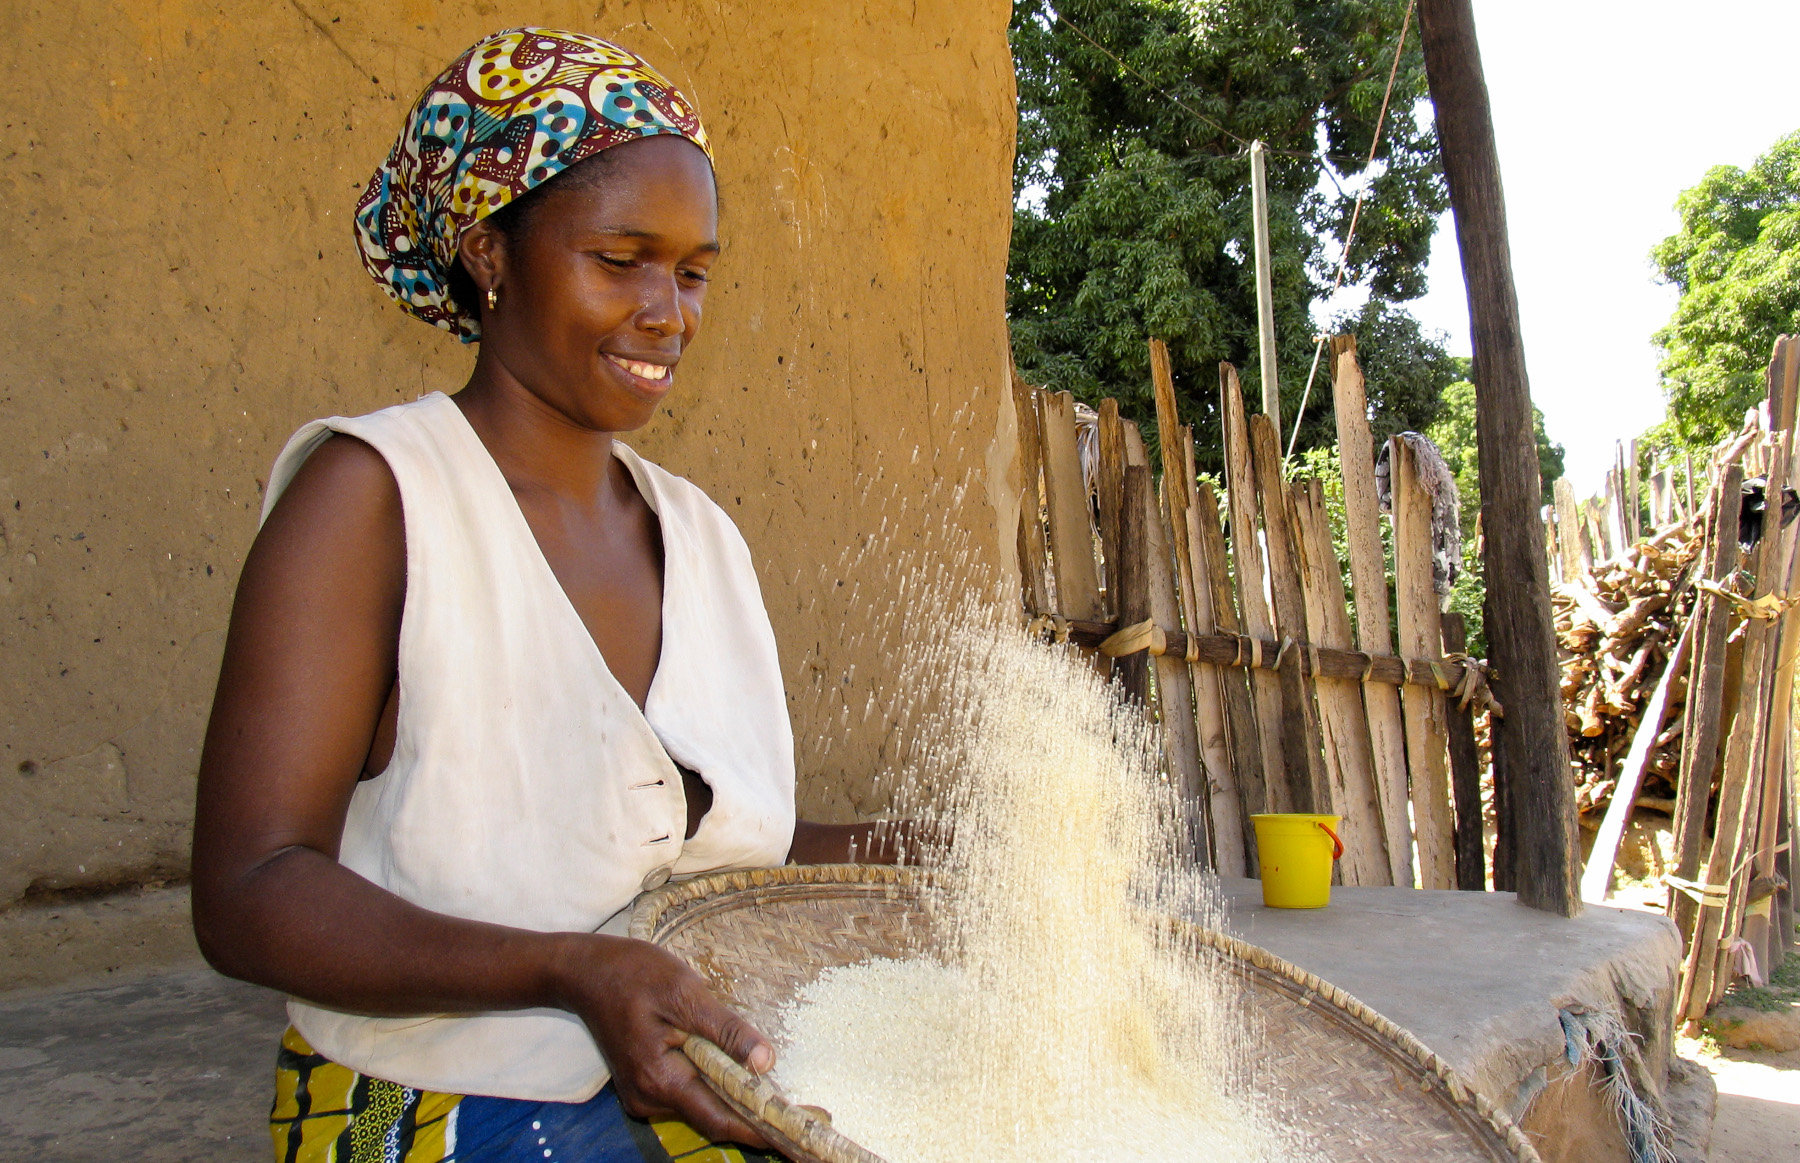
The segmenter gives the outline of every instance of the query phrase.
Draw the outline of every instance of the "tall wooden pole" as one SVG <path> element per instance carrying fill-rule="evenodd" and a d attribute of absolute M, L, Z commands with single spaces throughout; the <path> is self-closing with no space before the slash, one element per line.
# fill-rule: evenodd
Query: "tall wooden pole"
<path fill-rule="evenodd" d="M 1254 255 L 1259 332 L 1259 363 L 1263 410 L 1278 433 L 1282 430 L 1274 326 L 1272 287 L 1272 266 L 1269 224 L 1269 204 L 1266 173 L 1266 150 L 1261 140 L 1252 143 L 1250 149 L 1252 177 Z"/>
<path fill-rule="evenodd" d="M 1545 547 L 1539 514 L 1541 485 L 1491 113 L 1475 31 L 1472 0 L 1419 0 L 1424 55 L 1456 227 L 1470 309 L 1488 593 L 1484 615 L 1494 668 L 1493 688 L 1507 710 L 1492 729 L 1496 778 L 1506 787 L 1500 801 L 1511 808 L 1501 826 L 1512 830 L 1515 883 L 1522 904 L 1570 917 L 1582 909 L 1577 886 L 1580 870 L 1574 791 L 1563 719 Z"/>

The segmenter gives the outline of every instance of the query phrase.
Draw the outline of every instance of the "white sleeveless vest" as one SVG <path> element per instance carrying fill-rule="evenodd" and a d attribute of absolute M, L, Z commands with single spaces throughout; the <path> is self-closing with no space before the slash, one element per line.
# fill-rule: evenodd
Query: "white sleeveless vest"
<path fill-rule="evenodd" d="M 314 421 L 294 434 L 272 470 L 264 518 L 309 454 L 335 431 L 358 437 L 382 454 L 398 482 L 404 513 L 407 588 L 399 642 L 397 742 L 387 771 L 357 785 L 339 849 L 341 863 L 408 901 L 445 914 L 542 931 L 622 931 L 623 913 L 638 893 L 675 875 L 782 864 L 795 829 L 793 745 L 774 639 L 745 542 L 726 514 L 695 486 L 613 444 L 660 523 L 664 550 L 663 634 L 659 664 L 643 712 L 617 682 L 543 556 L 499 468 L 451 399 L 435 394 L 365 416 Z M 289 1018 L 318 1053 L 366 1074 L 426 1090 L 553 1101 L 583 1101 L 598 1092 L 610 1075 L 588 1031 L 576 1016 L 550 1009 L 403 1018 L 369 1017 L 290 1000 Z M 704 777 L 715 797 L 695 836 L 687 841 L 683 782 L 670 757 Z"/>

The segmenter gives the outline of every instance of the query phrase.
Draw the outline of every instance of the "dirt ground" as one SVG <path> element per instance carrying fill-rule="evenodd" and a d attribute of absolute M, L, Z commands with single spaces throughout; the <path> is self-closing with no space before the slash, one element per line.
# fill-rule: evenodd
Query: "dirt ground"
<path fill-rule="evenodd" d="M 1800 1050 L 1778 1052 L 1724 1047 L 1710 1037 L 1694 1038 L 1677 1038 L 1676 1053 L 1706 1067 L 1715 1081 L 1718 1097 L 1708 1159 L 1710 1163 L 1793 1163 L 1800 1158 Z M 1607 904 L 1661 913 L 1664 889 L 1652 884 L 1634 884 L 1618 888 Z"/>
<path fill-rule="evenodd" d="M 1678 1039 L 1678 1053 L 1705 1065 L 1712 1074 L 1718 1091 L 1717 1109 L 1708 1159 L 1713 1163 L 1791 1163 L 1800 1158 L 1800 1050 L 1777 1053 L 1716 1047 L 1710 1040 Z"/>

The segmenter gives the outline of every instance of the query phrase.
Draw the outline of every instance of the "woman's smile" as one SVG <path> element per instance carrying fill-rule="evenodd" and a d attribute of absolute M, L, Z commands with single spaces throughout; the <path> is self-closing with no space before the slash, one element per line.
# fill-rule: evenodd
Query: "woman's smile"
<path fill-rule="evenodd" d="M 610 353 L 602 353 L 606 359 L 645 385 L 659 389 L 665 389 L 672 384 L 673 364 L 662 364 L 626 358 Z"/>

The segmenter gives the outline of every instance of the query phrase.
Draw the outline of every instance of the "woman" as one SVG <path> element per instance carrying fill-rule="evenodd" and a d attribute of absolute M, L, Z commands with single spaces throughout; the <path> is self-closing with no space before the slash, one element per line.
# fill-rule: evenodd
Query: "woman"
<path fill-rule="evenodd" d="M 643 461 L 614 438 L 650 421 L 696 332 L 719 242 L 710 146 L 693 108 L 643 60 L 585 34 L 523 28 L 479 42 L 428 87 L 357 209 L 357 237 L 368 269 L 408 312 L 481 345 L 466 386 L 361 418 L 320 420 L 296 433 L 272 472 L 262 527 L 243 569 L 201 768 L 193 863 L 195 932 L 217 969 L 291 994 L 272 1125 L 278 1159 L 657 1159 L 722 1140 L 765 1144 L 709 1092 L 677 1048 L 690 1032 L 710 1038 L 756 1072 L 773 1066 L 773 1048 L 673 956 L 622 935 L 631 898 L 677 874 L 883 854 L 871 827 L 794 822 L 792 745 L 772 636 L 745 545 L 727 517 L 694 486 Z"/>

